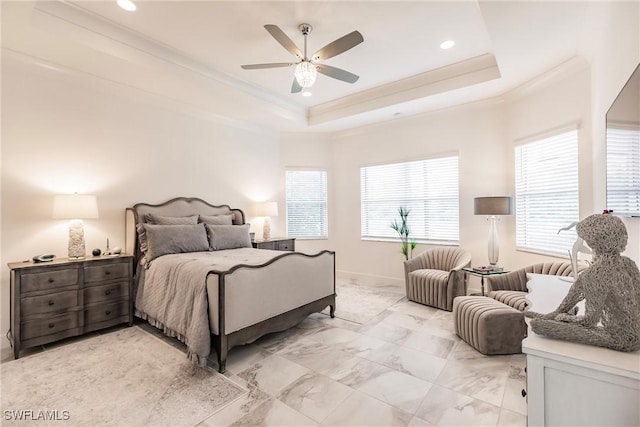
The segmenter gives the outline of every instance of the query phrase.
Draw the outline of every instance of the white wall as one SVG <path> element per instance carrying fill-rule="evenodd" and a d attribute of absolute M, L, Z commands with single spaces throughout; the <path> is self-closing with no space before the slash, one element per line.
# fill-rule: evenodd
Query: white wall
<path fill-rule="evenodd" d="M 336 136 L 333 142 L 334 199 L 333 211 L 336 218 L 332 239 L 337 251 L 337 269 L 343 274 L 355 276 L 365 275 L 403 280 L 403 260 L 399 243 L 362 241 L 360 235 L 360 168 L 363 166 L 423 159 L 446 153 L 457 153 L 459 157 L 460 185 L 460 245 L 471 252 L 475 264 L 487 264 L 487 244 L 488 228 L 485 218 L 473 215 L 473 198 L 477 196 L 504 195 L 507 189 L 505 171 L 505 166 L 508 162 L 508 154 L 503 141 L 503 105 L 492 100 L 452 109 L 400 119 L 351 131 Z M 426 245 L 418 245 L 417 253 L 426 249 Z M 501 223 L 501 229 L 508 225 L 508 220 Z"/>
<path fill-rule="evenodd" d="M 122 90 L 92 77 L 47 69 L 26 62 L 2 57 L 2 258 L 1 329 L 3 337 L 9 326 L 9 275 L 5 263 L 28 259 L 33 255 L 47 252 L 66 257 L 68 221 L 51 220 L 53 194 L 77 192 L 97 195 L 100 219 L 84 221 L 87 249 L 104 248 L 108 236 L 112 246 L 124 246 L 124 209 L 138 202 L 160 203 L 176 196 L 199 197 L 216 204 L 226 203 L 246 210 L 253 200 L 274 200 L 278 197 L 279 173 L 278 135 L 274 132 L 240 129 L 174 111 L 170 105 L 160 107 L 133 90 L 123 95 Z M 2 347 L 9 344 L 2 338 Z"/>

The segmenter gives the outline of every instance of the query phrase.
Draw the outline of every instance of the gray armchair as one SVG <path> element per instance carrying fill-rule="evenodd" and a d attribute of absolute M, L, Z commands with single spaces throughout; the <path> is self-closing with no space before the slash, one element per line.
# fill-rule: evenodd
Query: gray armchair
<path fill-rule="evenodd" d="M 527 273 L 532 273 L 563 276 L 572 276 L 573 272 L 572 267 L 570 262 L 551 262 L 547 263 L 539 263 L 517 270 L 505 274 L 488 276 L 486 280 L 488 287 L 488 291 L 487 296 L 522 311 L 526 309 L 526 303 L 525 299 L 528 291 L 527 284 Z M 580 272 L 588 266 L 581 263 L 578 266 L 578 272 Z"/>
<path fill-rule="evenodd" d="M 467 288 L 466 281 L 466 276 L 461 269 L 471 265 L 471 254 L 459 248 L 443 247 L 428 250 L 411 259 L 404 262 L 406 293 L 409 300 L 452 312 L 453 299 L 458 296 L 466 295 Z"/>

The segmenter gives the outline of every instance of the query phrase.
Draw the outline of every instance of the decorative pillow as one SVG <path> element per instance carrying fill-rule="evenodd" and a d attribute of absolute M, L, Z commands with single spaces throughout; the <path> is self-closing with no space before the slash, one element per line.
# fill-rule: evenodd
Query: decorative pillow
<path fill-rule="evenodd" d="M 160 256 L 168 254 L 207 251 L 209 250 L 209 243 L 207 239 L 207 233 L 203 224 L 189 225 L 165 225 L 139 224 L 137 228 L 140 241 L 140 247 L 146 260 L 147 269 L 151 261 Z"/>
<path fill-rule="evenodd" d="M 252 246 L 249 234 L 249 224 L 245 224 L 243 225 L 206 225 L 208 232 L 210 246 L 212 250 L 235 249 L 235 248 L 252 247 Z"/>
<path fill-rule="evenodd" d="M 217 215 L 207 216 L 199 215 L 199 222 L 212 225 L 233 225 L 233 214 L 228 214 L 226 215 Z"/>
<path fill-rule="evenodd" d="M 181 216 L 164 216 L 147 213 L 145 216 L 145 222 L 150 224 L 159 225 L 194 225 L 198 223 L 198 215 L 179 217 Z"/>

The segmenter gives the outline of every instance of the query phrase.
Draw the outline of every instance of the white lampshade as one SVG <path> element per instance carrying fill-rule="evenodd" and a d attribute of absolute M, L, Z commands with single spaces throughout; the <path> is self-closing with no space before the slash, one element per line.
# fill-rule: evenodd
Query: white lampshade
<path fill-rule="evenodd" d="M 489 197 L 478 197 L 474 198 L 474 214 L 479 215 L 512 215 L 512 208 L 511 197 L 507 196 L 491 196 Z"/>
<path fill-rule="evenodd" d="M 315 65 L 310 62 L 306 61 L 301 61 L 296 67 L 294 73 L 296 79 L 299 85 L 303 88 L 307 88 L 313 86 L 316 80 L 317 74 L 317 70 Z"/>
<path fill-rule="evenodd" d="M 278 217 L 278 207 L 277 202 L 265 202 L 263 203 L 258 203 L 253 206 L 253 210 L 254 216 L 261 217 Z"/>
<path fill-rule="evenodd" d="M 74 194 L 70 195 L 58 195 L 54 196 L 53 218 L 56 219 L 98 219 L 98 214 L 97 199 L 95 195 L 85 195 Z"/>

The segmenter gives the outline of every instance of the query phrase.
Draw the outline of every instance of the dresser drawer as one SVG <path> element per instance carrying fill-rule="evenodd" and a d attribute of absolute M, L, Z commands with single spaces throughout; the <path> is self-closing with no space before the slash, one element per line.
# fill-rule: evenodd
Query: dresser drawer
<path fill-rule="evenodd" d="M 21 292 L 23 293 L 48 289 L 60 288 L 62 287 L 78 285 L 79 279 L 79 269 L 62 269 L 60 270 L 53 270 L 44 272 L 23 274 L 21 277 Z"/>
<path fill-rule="evenodd" d="M 284 251 L 293 251 L 294 249 L 294 240 L 283 240 L 276 242 L 277 244 L 277 250 Z"/>
<path fill-rule="evenodd" d="M 21 340 L 27 340 L 33 338 L 40 337 L 53 334 L 70 329 L 76 328 L 79 326 L 78 321 L 78 312 L 70 312 L 55 316 L 52 316 L 47 319 L 30 321 L 25 322 L 21 324 Z"/>
<path fill-rule="evenodd" d="M 84 268 L 85 281 L 87 283 L 118 279 L 124 278 L 128 278 L 129 274 L 129 263 L 125 262 L 117 263 L 93 266 L 88 266 Z"/>
<path fill-rule="evenodd" d="M 129 313 L 129 301 L 122 301 L 115 303 L 107 304 L 90 307 L 85 310 L 85 325 L 89 325 L 95 323 L 108 321 L 123 316 L 127 316 Z"/>
<path fill-rule="evenodd" d="M 259 242 L 256 247 L 259 249 L 277 250 L 278 249 L 277 244 L 277 242 Z"/>
<path fill-rule="evenodd" d="M 38 296 L 22 298 L 20 303 L 21 311 L 23 316 L 59 311 L 72 308 L 79 305 L 77 289 L 71 291 L 67 291 Z"/>
<path fill-rule="evenodd" d="M 88 287 L 84 289 L 84 304 L 86 305 L 102 301 L 117 300 L 125 298 L 128 299 L 129 293 L 129 282 L 118 282 L 104 285 Z"/>

